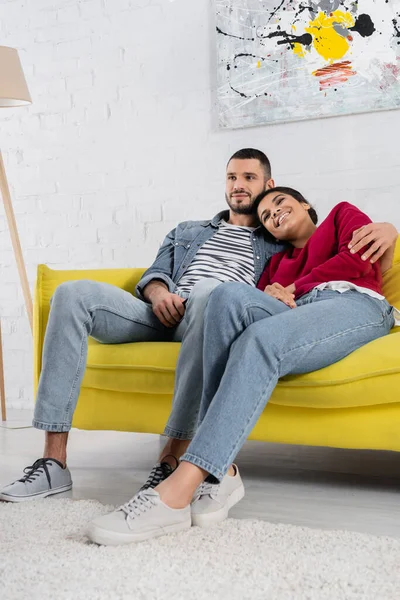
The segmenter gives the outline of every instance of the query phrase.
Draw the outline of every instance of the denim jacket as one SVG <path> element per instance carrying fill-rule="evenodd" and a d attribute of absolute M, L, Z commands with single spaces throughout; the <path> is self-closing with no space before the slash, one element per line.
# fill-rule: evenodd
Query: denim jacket
<path fill-rule="evenodd" d="M 136 287 L 136 296 L 144 301 L 143 292 L 146 285 L 154 279 L 163 281 L 167 285 L 170 292 L 174 293 L 177 287 L 177 283 L 190 265 L 199 248 L 214 235 L 221 219 L 229 220 L 229 211 L 223 211 L 215 216 L 212 220 L 198 221 L 188 221 L 180 223 L 166 237 L 158 252 L 154 263 L 144 274 Z M 273 243 L 265 239 L 263 227 L 259 226 L 253 231 L 252 240 L 254 255 L 255 281 L 257 283 L 268 260 L 275 254 L 285 248 L 284 244 Z"/>

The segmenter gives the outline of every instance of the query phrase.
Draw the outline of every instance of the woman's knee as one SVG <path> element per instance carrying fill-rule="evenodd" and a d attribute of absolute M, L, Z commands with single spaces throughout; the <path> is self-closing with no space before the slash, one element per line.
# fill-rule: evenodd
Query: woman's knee
<path fill-rule="evenodd" d="M 201 280 L 194 285 L 189 298 L 191 302 L 202 303 L 206 303 L 211 293 L 217 288 L 221 286 L 221 282 L 215 279 L 211 278 L 206 278 Z"/>
<path fill-rule="evenodd" d="M 218 306 L 225 306 L 227 309 L 238 305 L 243 306 L 243 299 L 249 289 L 252 289 L 247 284 L 235 282 L 227 282 L 220 285 L 211 291 L 209 299 L 209 305 Z"/>

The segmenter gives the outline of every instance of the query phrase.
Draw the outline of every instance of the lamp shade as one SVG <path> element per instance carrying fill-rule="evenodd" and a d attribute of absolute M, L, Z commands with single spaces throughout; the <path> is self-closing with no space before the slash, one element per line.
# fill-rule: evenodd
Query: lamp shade
<path fill-rule="evenodd" d="M 30 104 L 32 101 L 25 79 L 17 50 L 9 47 L 0 46 L 0 107 L 15 107 Z"/>

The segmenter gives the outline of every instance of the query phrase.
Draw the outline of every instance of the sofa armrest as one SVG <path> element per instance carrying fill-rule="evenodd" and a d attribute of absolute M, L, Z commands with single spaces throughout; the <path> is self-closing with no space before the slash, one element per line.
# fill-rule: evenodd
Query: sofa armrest
<path fill-rule="evenodd" d="M 135 287 L 146 270 L 142 268 L 130 269 L 126 268 L 122 269 L 69 270 L 54 270 L 42 264 L 38 266 L 34 297 L 33 333 L 34 349 L 34 386 L 36 395 L 37 387 L 41 370 L 43 344 L 50 308 L 50 300 L 58 286 L 63 282 L 89 279 L 93 281 L 108 283 L 114 285 L 134 294 Z"/>

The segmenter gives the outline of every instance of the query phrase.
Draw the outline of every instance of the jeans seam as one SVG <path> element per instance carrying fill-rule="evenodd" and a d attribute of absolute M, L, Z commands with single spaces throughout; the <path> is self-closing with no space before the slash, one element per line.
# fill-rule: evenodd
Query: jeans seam
<path fill-rule="evenodd" d="M 271 393 L 267 391 L 271 388 L 270 382 L 266 389 L 261 394 L 259 398 L 256 402 L 252 414 L 248 418 L 245 424 L 240 432 L 231 448 L 229 456 L 233 455 L 233 459 L 228 461 L 228 465 L 224 465 L 224 470 L 229 468 L 230 464 L 236 455 L 238 451 L 239 440 L 240 440 L 242 436 L 249 424 L 253 418 L 263 400 L 265 396 L 268 392 L 270 397 Z M 279 378 L 279 368 L 274 373 L 275 377 Z M 280 364 L 280 359 L 278 359 L 278 364 Z"/>
<path fill-rule="evenodd" d="M 245 323 L 245 318 L 249 308 L 257 308 L 263 310 L 267 309 L 264 305 L 258 302 L 248 302 L 250 303 L 244 305 L 242 313 L 240 315 L 241 323 L 242 325 L 244 321 Z M 276 316 L 274 315 L 268 315 L 271 316 Z M 264 317 L 267 318 L 269 317 Z"/>
<path fill-rule="evenodd" d="M 323 338 L 314 340 L 311 342 L 288 349 L 282 356 L 283 359 L 288 353 L 317 344 L 322 343 L 326 341 L 330 341 L 336 338 L 340 338 L 352 332 L 358 331 L 364 329 L 380 327 L 384 324 L 385 318 L 383 317 L 381 321 L 377 323 L 372 323 L 356 326 L 358 327 L 351 327 L 344 331 L 330 335 Z"/>
<path fill-rule="evenodd" d="M 34 427 L 41 430 L 52 432 L 68 432 L 71 428 L 71 424 L 69 423 L 60 423 L 56 424 L 52 423 L 47 423 L 40 421 L 36 419 L 33 419 L 32 422 L 33 427 Z"/>
<path fill-rule="evenodd" d="M 80 353 L 76 372 L 71 388 L 64 414 L 69 418 L 69 414 L 71 405 L 71 399 L 76 387 L 76 384 L 78 380 L 81 369 L 82 358 L 83 352 L 83 344 L 85 335 L 84 334 L 84 329 L 86 325 L 90 320 L 90 317 L 83 322 L 81 329 L 82 329 L 82 333 L 80 347 Z M 70 423 L 72 420 L 72 415 L 69 419 Z M 94 309 L 89 309 L 92 310 Z"/>
<path fill-rule="evenodd" d="M 169 437 L 173 437 L 178 438 L 186 435 L 189 437 L 181 439 L 192 439 L 195 434 L 197 429 L 196 425 L 198 422 L 198 418 L 200 410 L 200 406 L 199 404 L 191 422 L 189 433 L 187 429 L 183 431 L 183 430 L 176 429 L 168 424 L 172 418 L 172 413 L 173 415 L 174 408 L 172 408 L 171 412 L 168 419 L 167 423 L 164 429 L 164 434 Z"/>
<path fill-rule="evenodd" d="M 171 438 L 180 439 L 184 440 L 185 439 L 190 440 L 194 437 L 195 431 L 189 432 L 177 430 L 172 428 L 167 425 L 164 430 L 164 434 Z"/>
<path fill-rule="evenodd" d="M 111 309 L 105 305 L 94 305 L 87 309 L 89 311 L 97 310 L 100 309 L 122 318 L 131 322 L 138 323 L 145 326 L 152 327 L 152 325 L 147 322 L 146 322 L 139 318 L 132 318 L 127 316 L 121 312 L 114 309 Z M 86 320 L 85 323 L 87 322 Z"/>

